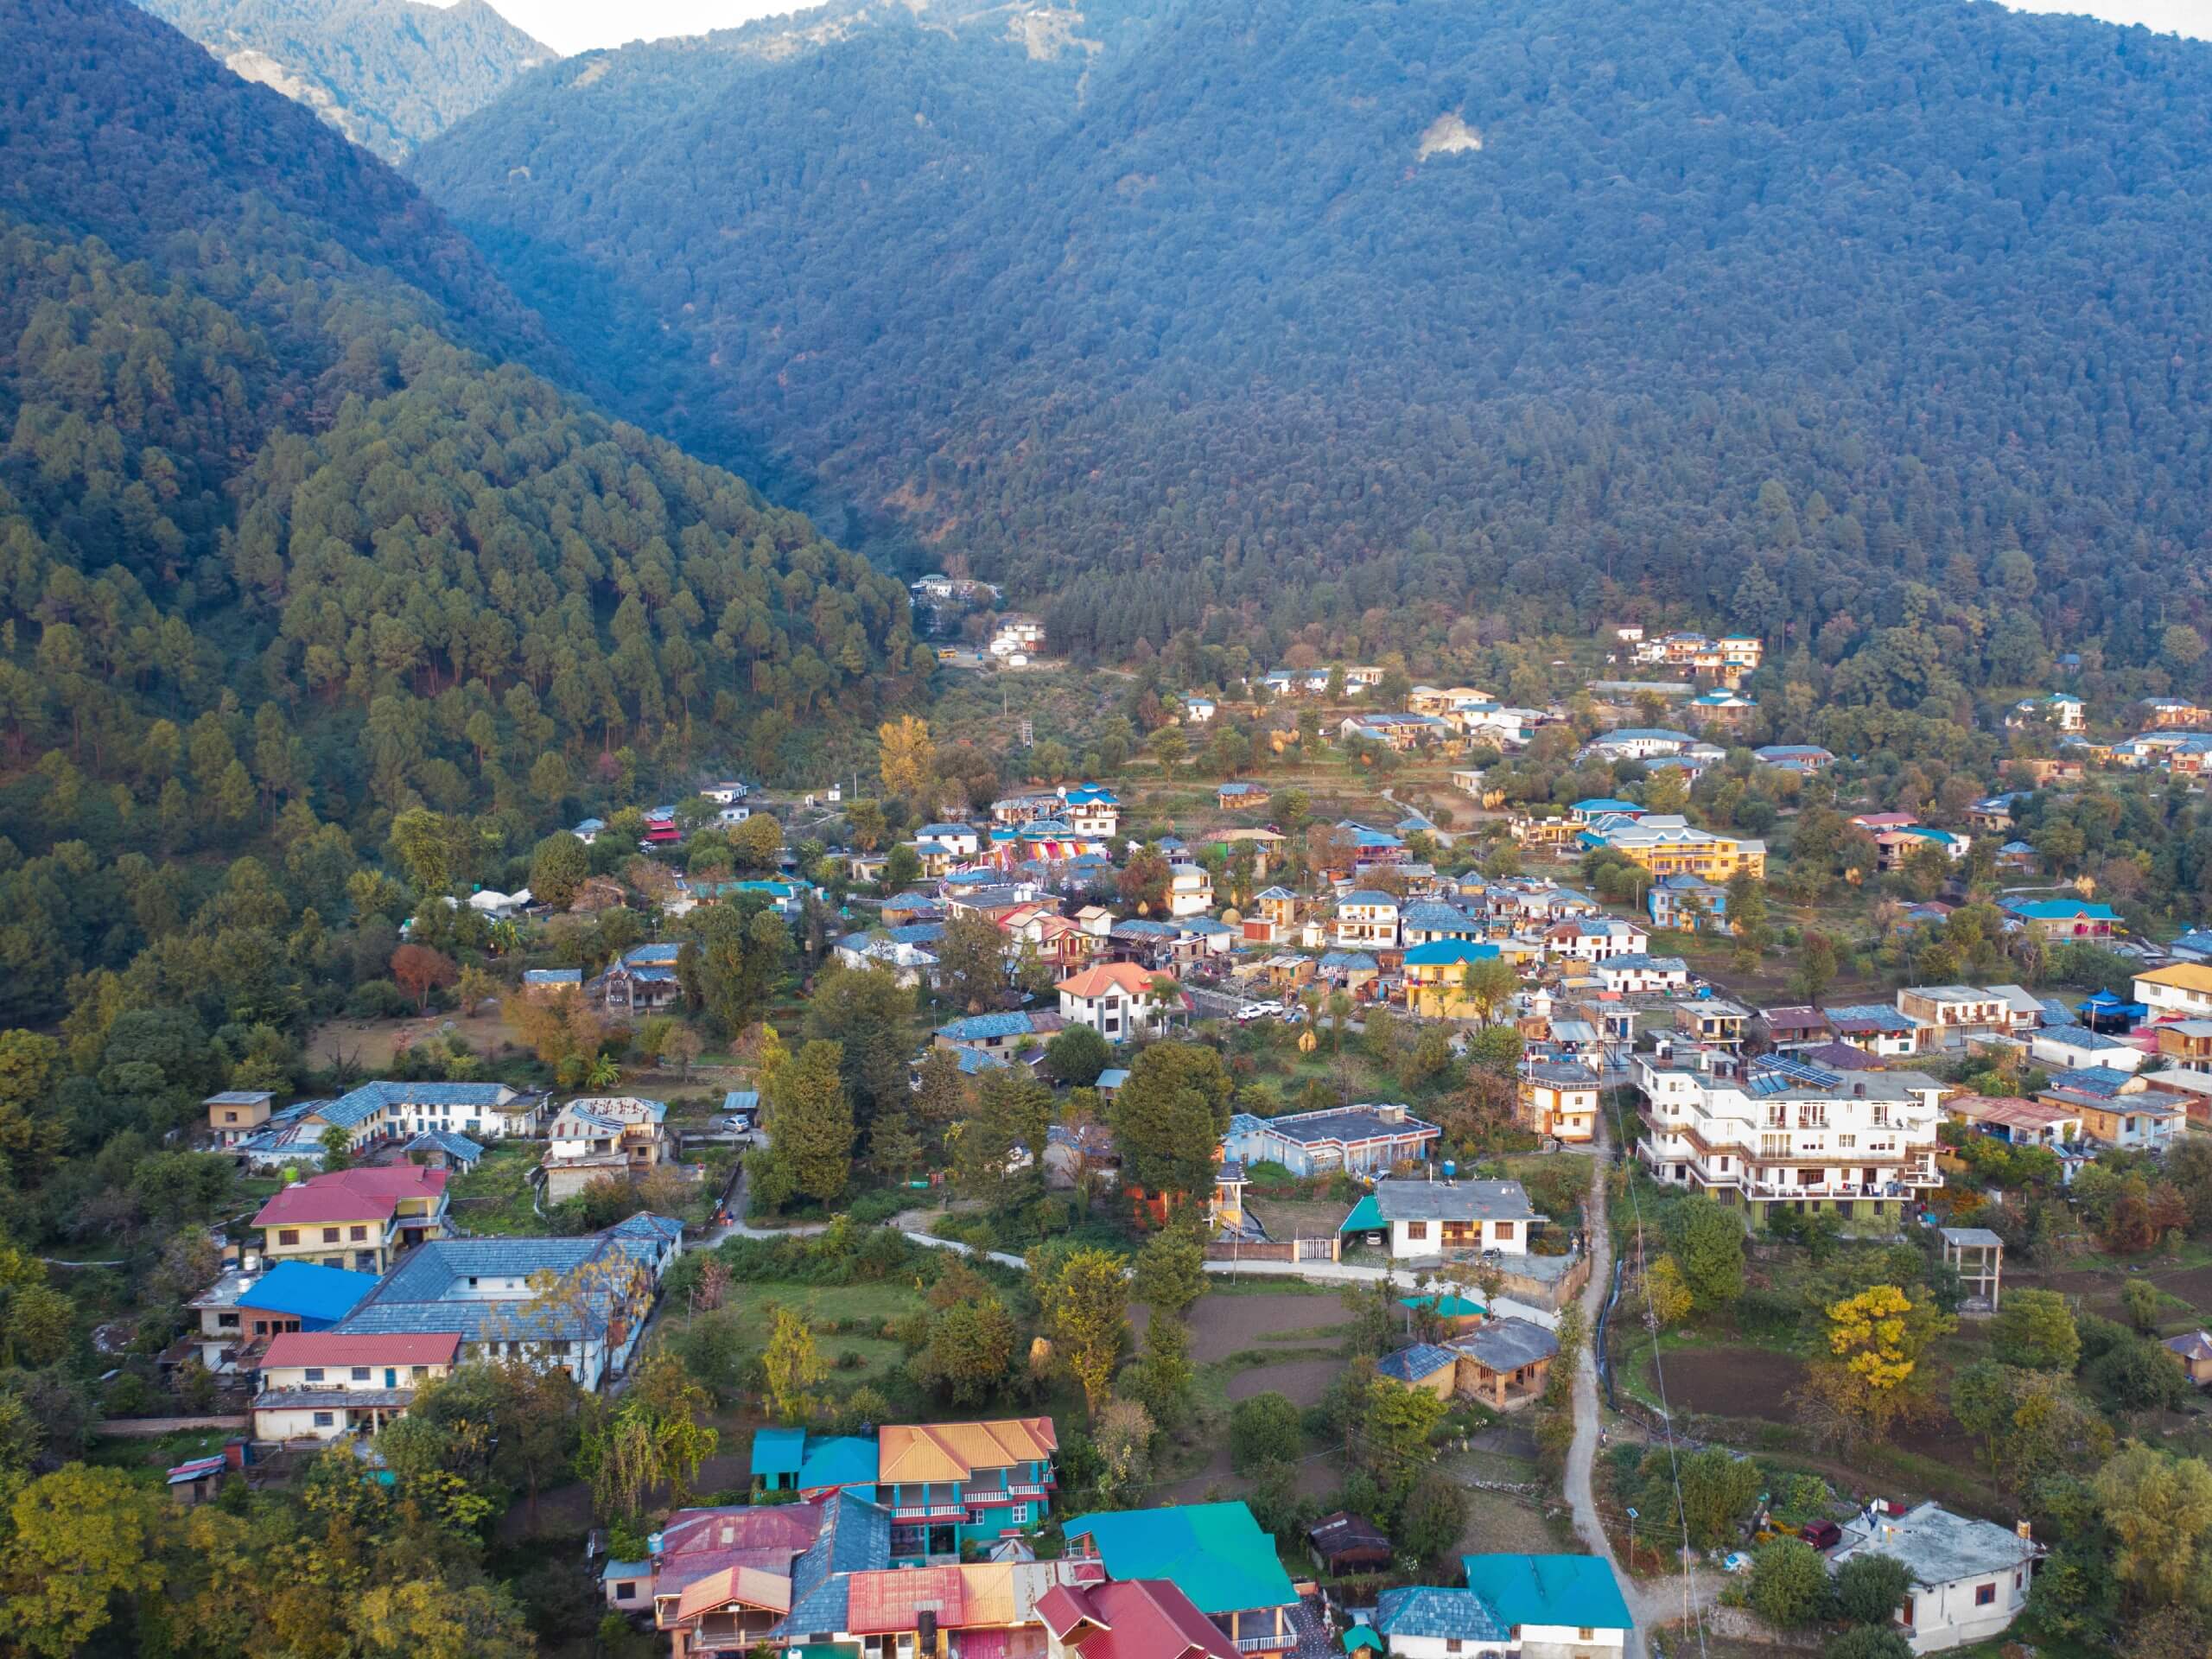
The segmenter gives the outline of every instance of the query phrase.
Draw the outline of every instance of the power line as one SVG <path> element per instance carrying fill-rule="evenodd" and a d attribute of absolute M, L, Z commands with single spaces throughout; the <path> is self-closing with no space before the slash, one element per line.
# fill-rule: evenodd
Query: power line
<path fill-rule="evenodd" d="M 1700 1659 L 1709 1659 L 1702 1609 L 1696 1603 L 1690 1558 L 1690 1541 L 1686 1504 L 1680 1478 L 1679 1452 L 1664 1380 L 1663 1367 L 1655 1325 L 1650 1333 L 1651 1358 L 1666 1433 L 1666 1448 L 1682 1540 L 1681 1561 L 1685 1605 L 1697 1631 Z M 1618 1090 L 1613 1095 L 1617 1135 L 1623 1149 L 1625 1185 L 1631 1206 L 1639 1261 L 1644 1258 L 1646 1240 L 1639 1199 L 1637 1195 L 1634 1168 L 1629 1166 L 1634 1153 L 1628 1142 Z"/>

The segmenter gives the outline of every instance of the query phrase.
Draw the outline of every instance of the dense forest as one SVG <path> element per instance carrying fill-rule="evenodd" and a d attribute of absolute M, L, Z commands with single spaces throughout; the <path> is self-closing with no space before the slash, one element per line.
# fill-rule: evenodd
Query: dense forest
<path fill-rule="evenodd" d="M 522 73 L 556 55 L 480 0 L 442 5 L 422 0 L 148 0 L 147 7 L 200 41 L 235 73 L 297 99 L 350 139 L 388 160 L 396 160 L 494 98 Z"/>
<path fill-rule="evenodd" d="M 1114 658 L 1185 630 L 1280 645 L 1316 622 L 1349 645 L 1431 648 L 1470 613 L 1529 625 L 1694 617 L 1859 643 L 1914 583 L 1993 589 L 2024 553 L 2038 645 L 2145 664 L 2167 624 L 2202 620 L 2209 461 L 2203 340 L 2212 322 L 2212 48 L 1954 0 L 1700 0 L 1666 8 L 1608 0 L 1565 18 L 1554 5 L 1141 0 L 1056 13 L 855 8 L 573 60 L 538 74 L 423 151 L 412 168 L 562 337 L 645 419 L 817 507 L 849 506 L 849 537 L 914 566 L 967 568 L 1042 606 L 1071 649 Z"/>
<path fill-rule="evenodd" d="M 315 929 L 376 911 L 377 887 L 348 895 L 357 849 L 381 848 L 395 819 L 419 808 L 456 827 L 457 874 L 526 851 L 547 828 L 712 762 L 775 773 L 809 763 L 927 676 L 900 588 L 734 478 L 474 347 L 504 340 L 549 359 L 531 321 L 410 187 L 284 99 L 235 79 L 149 16 L 106 0 L 36 0 L 0 71 L 0 173 L 13 183 L 0 221 L 0 1001 L 8 1021 L 54 1019 L 76 975 L 121 972 L 156 947 L 173 948 L 169 969 L 142 969 L 132 999 L 277 1008 L 279 1027 L 302 1011 L 276 925 L 312 917 Z M 282 866 L 225 873 L 221 860 L 250 850 Z M 242 910 L 219 895 L 243 879 L 257 896 Z M 191 953 L 229 944 L 220 968 Z"/>

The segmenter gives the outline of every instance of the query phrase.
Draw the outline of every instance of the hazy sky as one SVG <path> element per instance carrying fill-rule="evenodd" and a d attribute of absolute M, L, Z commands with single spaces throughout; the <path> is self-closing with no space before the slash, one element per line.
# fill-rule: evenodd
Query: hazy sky
<path fill-rule="evenodd" d="M 534 36 L 565 54 L 669 35 L 698 34 L 766 16 L 804 9 L 790 0 L 490 0 L 498 10 Z M 2039 12 L 2088 14 L 2111 22 L 2144 24 L 2155 29 L 2212 38 L 2212 0 L 2010 0 L 2020 10 Z"/>

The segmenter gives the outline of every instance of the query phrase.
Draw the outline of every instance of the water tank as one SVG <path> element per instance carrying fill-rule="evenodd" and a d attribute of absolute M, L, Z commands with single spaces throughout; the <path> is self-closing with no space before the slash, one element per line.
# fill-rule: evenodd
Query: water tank
<path fill-rule="evenodd" d="M 1456 1161 L 1446 1159 L 1442 1165 L 1442 1171 L 1444 1177 L 1448 1180 L 1456 1177 Z"/>

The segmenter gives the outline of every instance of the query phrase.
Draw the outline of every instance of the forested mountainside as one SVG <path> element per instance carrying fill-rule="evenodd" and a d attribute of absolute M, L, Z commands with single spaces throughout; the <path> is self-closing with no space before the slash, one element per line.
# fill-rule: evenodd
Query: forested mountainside
<path fill-rule="evenodd" d="M 355 846 L 380 847 L 395 814 L 422 806 L 448 816 L 463 863 L 512 856 L 607 779 L 636 787 L 737 741 L 766 772 L 808 756 L 927 673 L 900 588 L 731 475 L 593 410 L 528 369 L 488 360 L 470 342 L 529 334 L 530 321 L 412 189 L 289 101 L 230 77 L 162 22 L 116 0 L 28 0 L 0 74 L 0 422 L 9 432 L 0 476 L 0 1021 L 51 1019 L 74 971 L 122 967 L 193 912 L 220 862 L 156 867 L 146 858 L 267 847 L 287 855 L 283 908 L 344 915 Z"/>
<path fill-rule="evenodd" d="M 491 100 L 523 73 L 556 56 L 482 0 L 459 0 L 450 7 L 415 0 L 146 0 L 147 8 L 198 41 L 233 72 L 301 101 L 350 139 L 388 160 L 396 160 Z"/>
<path fill-rule="evenodd" d="M 2205 345 L 2212 318 L 2212 47 L 1948 0 L 1596 0 L 1596 3 L 1139 0 L 1123 6 L 945 12 L 862 8 L 568 60 L 425 148 L 412 169 L 570 346 L 629 388 L 627 412 L 868 514 L 872 546 L 1010 582 L 1076 651 L 1116 656 L 1184 629 L 1273 641 L 1319 620 L 1348 645 L 1421 650 L 1471 613 L 1560 622 L 1697 614 L 1852 653 L 1906 623 L 1942 622 L 1966 642 L 1934 665 L 1937 686 L 2011 677 L 2052 645 L 2145 662 L 2164 624 L 2201 618 L 2212 485 Z M 1916 702 L 1930 690 L 1929 664 L 1878 663 L 1865 693 Z M 2007 639 L 1991 600 L 2033 605 Z"/>

